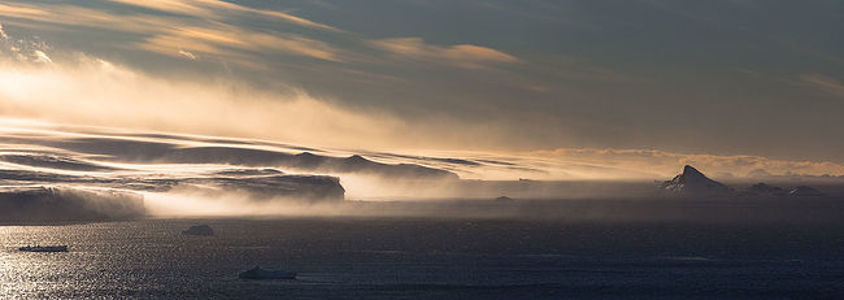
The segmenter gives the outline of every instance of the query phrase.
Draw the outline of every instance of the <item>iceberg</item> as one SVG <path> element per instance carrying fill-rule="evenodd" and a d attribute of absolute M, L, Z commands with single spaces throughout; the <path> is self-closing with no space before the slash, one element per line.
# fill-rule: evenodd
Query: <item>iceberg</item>
<path fill-rule="evenodd" d="M 202 224 L 204 225 L 197 225 L 191 226 L 189 229 L 182 231 L 183 236 L 184 235 L 209 236 L 215 235 L 214 234 L 213 230 L 210 226 Z"/>
<path fill-rule="evenodd" d="M 791 196 L 796 197 L 811 196 L 815 197 L 824 196 L 824 194 L 818 190 L 814 188 L 807 186 L 798 186 L 787 193 Z"/>
<path fill-rule="evenodd" d="M 68 246 L 64 245 L 60 245 L 62 246 L 31 246 L 21 247 L 20 246 L 19 251 L 24 252 L 68 252 Z"/>
<path fill-rule="evenodd" d="M 506 196 L 501 196 L 494 199 L 495 202 L 512 202 L 515 200 L 511 198 Z"/>
<path fill-rule="evenodd" d="M 240 273 L 238 277 L 242 279 L 295 279 L 297 273 L 293 272 L 288 272 L 280 270 L 271 270 L 263 269 L 259 266 L 255 266 L 255 267 L 249 270 Z"/>
<path fill-rule="evenodd" d="M 0 220 L 16 222 L 65 221 L 124 220 L 143 216 L 146 212 L 142 196 L 138 193 L 106 189 L 87 189 L 58 186 L 31 186 L 27 187 L 6 187 L 0 188 Z"/>

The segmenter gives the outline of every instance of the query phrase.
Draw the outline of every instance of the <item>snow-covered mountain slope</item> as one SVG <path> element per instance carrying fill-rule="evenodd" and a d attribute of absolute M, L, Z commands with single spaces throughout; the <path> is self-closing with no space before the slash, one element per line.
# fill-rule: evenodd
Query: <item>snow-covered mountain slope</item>
<path fill-rule="evenodd" d="M 709 178 L 692 166 L 686 165 L 684 168 L 682 173 L 675 176 L 672 180 L 664 182 L 661 184 L 660 188 L 666 191 L 674 192 L 692 196 L 701 195 L 699 196 L 726 194 L 730 193 L 731 189 L 725 185 Z"/>

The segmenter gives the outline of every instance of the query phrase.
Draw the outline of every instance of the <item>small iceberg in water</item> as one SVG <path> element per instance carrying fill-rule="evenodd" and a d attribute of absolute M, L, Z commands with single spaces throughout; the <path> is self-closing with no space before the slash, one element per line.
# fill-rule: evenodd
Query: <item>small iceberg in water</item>
<path fill-rule="evenodd" d="M 183 236 L 184 235 L 189 235 L 206 236 L 210 236 L 214 235 L 213 229 L 210 226 L 206 225 L 194 225 L 196 226 L 191 226 L 189 229 L 182 231 Z"/>
<path fill-rule="evenodd" d="M 807 196 L 811 196 L 815 197 L 826 196 L 822 192 L 812 187 L 806 186 L 798 186 L 787 193 L 791 196 L 800 197 Z"/>
<path fill-rule="evenodd" d="M 67 252 L 69 248 L 65 245 L 60 245 L 62 246 L 31 246 L 21 247 L 20 246 L 19 251 L 26 252 Z"/>
<path fill-rule="evenodd" d="M 514 202 L 515 200 L 509 197 L 503 195 L 494 199 L 495 202 Z"/>
<path fill-rule="evenodd" d="M 263 269 L 258 266 L 251 269 L 244 272 L 240 273 L 238 277 L 242 279 L 295 279 L 297 273 L 293 272 L 288 272 L 281 270 L 271 270 Z"/>

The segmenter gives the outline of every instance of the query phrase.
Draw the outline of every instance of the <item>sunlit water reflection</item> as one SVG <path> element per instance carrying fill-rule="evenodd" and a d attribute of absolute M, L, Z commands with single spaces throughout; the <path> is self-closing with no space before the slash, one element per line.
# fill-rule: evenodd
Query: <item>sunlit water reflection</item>
<path fill-rule="evenodd" d="M 651 296 L 840 296 L 844 290 L 844 237 L 844 229 L 836 225 L 765 226 L 625 224 L 573 224 L 525 221 L 340 218 L 305 218 L 269 220 L 214 219 L 206 220 L 151 220 L 54 226 L 0 226 L 0 293 L 3 297 L 52 298 L 113 296 L 154 297 L 326 297 L 357 298 L 430 297 L 463 298 Z M 237 279 L 237 273 L 257 264 L 299 272 L 297 281 L 250 281 Z M 16 248 L 28 244 L 69 244 L 68 253 L 19 253 Z M 179 233 L 191 224 L 209 223 L 217 234 L 211 237 L 184 236 Z"/>

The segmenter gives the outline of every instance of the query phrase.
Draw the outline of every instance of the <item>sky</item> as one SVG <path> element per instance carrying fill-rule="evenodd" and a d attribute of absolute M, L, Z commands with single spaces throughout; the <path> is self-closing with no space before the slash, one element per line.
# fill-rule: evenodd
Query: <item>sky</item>
<path fill-rule="evenodd" d="M 441 150 L 530 154 L 560 160 L 582 160 L 647 169 L 649 164 L 679 165 L 692 161 L 726 170 L 762 168 L 779 172 L 844 175 L 844 34 L 844 2 L 831 0 L 784 1 L 748 0 L 508 1 L 440 0 L 346 1 L 93 0 L 87 1 L 0 1 L 0 113 L 1 117 L 201 134 L 261 138 L 336 147 L 420 151 Z"/>

